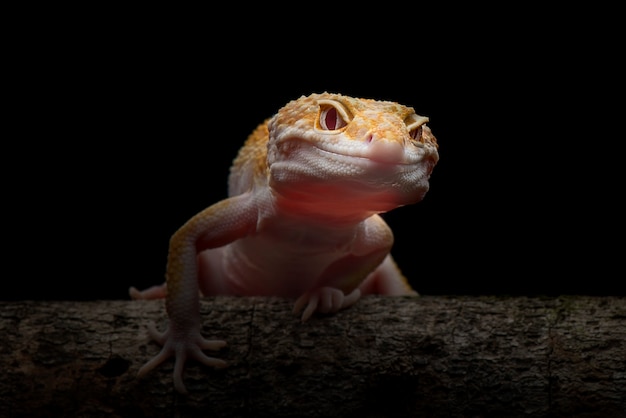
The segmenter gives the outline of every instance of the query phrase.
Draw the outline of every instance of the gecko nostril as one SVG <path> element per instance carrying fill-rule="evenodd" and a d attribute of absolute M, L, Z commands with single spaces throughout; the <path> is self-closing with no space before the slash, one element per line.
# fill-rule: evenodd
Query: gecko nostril
<path fill-rule="evenodd" d="M 366 142 L 369 143 L 371 143 L 372 142 L 374 137 L 373 138 L 373 134 L 368 134 L 366 138 Z"/>

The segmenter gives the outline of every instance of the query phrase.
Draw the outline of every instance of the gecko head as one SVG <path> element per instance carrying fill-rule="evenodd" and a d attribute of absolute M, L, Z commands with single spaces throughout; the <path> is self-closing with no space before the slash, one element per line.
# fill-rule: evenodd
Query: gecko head
<path fill-rule="evenodd" d="M 332 209 L 342 205 L 358 206 L 373 212 L 382 212 L 404 205 L 421 201 L 428 189 L 430 175 L 438 160 L 438 147 L 436 139 L 426 124 L 429 118 L 415 114 L 414 109 L 394 102 L 352 98 L 338 94 L 322 93 L 302 97 L 287 104 L 269 121 L 268 162 L 271 188 L 279 194 L 323 207 L 328 206 Z"/>

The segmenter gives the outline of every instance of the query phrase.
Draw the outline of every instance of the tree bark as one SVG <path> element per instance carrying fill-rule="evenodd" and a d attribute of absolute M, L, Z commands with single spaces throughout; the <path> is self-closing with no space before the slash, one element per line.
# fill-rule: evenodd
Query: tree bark
<path fill-rule="evenodd" d="M 229 362 L 227 369 L 215 370 L 189 361 L 183 376 L 190 394 L 183 396 L 175 393 L 172 380 L 173 361 L 169 360 L 141 380 L 135 376 L 139 367 L 159 352 L 159 346 L 148 338 L 147 327 L 154 322 L 163 330 L 166 320 L 163 301 L 3 302 L 0 309 L 0 365 L 4 373 L 0 383 L 0 417 L 66 416 L 149 417 L 171 416 L 289 417 L 390 417 L 626 417 L 626 297 L 493 297 L 445 296 L 397 297 L 367 296 L 349 309 L 333 315 L 317 315 L 303 324 L 291 311 L 292 301 L 274 298 L 215 297 L 201 300 L 204 337 L 228 340 L 229 345 L 215 355 Z"/>

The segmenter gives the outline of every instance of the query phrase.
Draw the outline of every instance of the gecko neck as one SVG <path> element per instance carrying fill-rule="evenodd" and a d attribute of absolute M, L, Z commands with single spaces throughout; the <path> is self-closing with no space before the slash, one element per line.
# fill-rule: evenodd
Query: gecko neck
<path fill-rule="evenodd" d="M 276 214 L 296 220 L 300 220 L 309 224 L 317 225 L 321 228 L 328 227 L 349 227 L 357 224 L 379 212 L 362 209 L 358 203 L 351 205 L 337 205 L 335 201 L 327 204 L 323 201 L 309 201 L 305 199 L 296 199 L 284 196 L 274 191 L 272 194 L 273 200 L 273 208 Z"/>

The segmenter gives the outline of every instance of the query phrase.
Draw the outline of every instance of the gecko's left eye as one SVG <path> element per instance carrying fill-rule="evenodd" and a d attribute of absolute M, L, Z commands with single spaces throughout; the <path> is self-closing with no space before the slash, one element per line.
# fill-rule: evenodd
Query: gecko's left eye
<path fill-rule="evenodd" d="M 417 127 L 417 128 L 409 130 L 409 134 L 413 140 L 415 140 L 421 142 L 422 136 L 423 131 L 422 126 Z"/>
<path fill-rule="evenodd" d="M 316 121 L 316 128 L 325 131 L 335 131 L 344 128 L 352 119 L 351 115 L 343 105 L 337 101 L 324 99 L 317 101 L 320 107 L 318 117 Z"/>
<path fill-rule="evenodd" d="M 405 123 L 407 127 L 411 139 L 415 142 L 423 143 L 422 133 L 423 135 L 423 125 L 430 120 L 426 117 L 421 116 L 413 114 L 405 119 Z"/>

